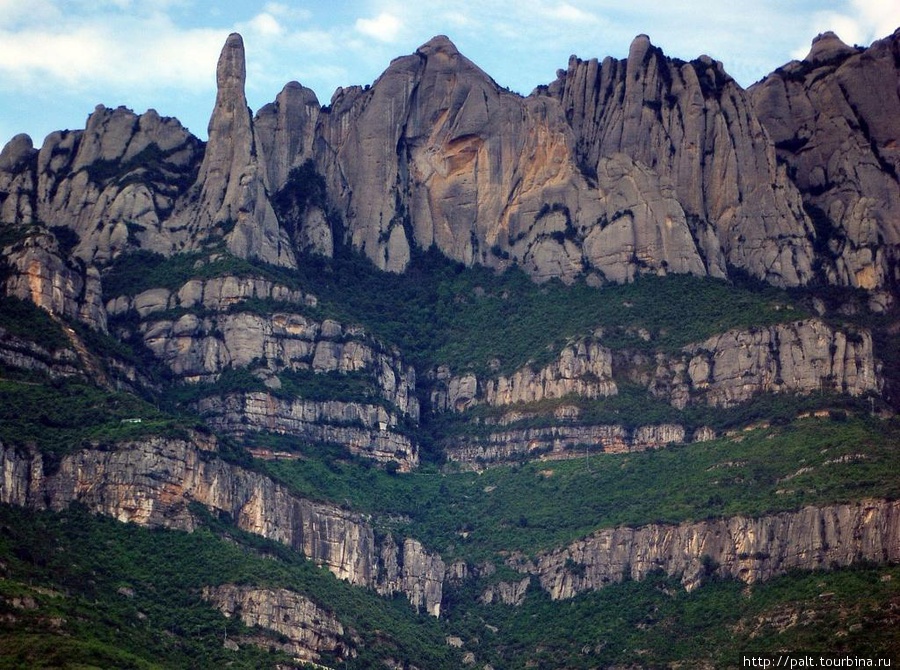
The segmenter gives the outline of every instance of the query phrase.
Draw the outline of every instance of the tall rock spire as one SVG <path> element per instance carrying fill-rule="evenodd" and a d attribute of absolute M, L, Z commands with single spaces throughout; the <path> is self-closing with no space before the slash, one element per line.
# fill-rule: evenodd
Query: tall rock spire
<path fill-rule="evenodd" d="M 246 66 L 243 39 L 238 33 L 232 33 L 227 39 L 219 57 L 216 73 L 217 87 L 216 103 L 208 125 L 208 143 L 197 181 L 197 187 L 180 218 L 196 233 L 208 232 L 205 237 L 224 236 L 229 251 L 240 257 L 253 257 L 278 265 L 295 266 L 296 262 L 288 236 L 281 228 L 267 196 L 265 166 L 258 154 L 251 112 L 247 104 L 245 93 Z"/>

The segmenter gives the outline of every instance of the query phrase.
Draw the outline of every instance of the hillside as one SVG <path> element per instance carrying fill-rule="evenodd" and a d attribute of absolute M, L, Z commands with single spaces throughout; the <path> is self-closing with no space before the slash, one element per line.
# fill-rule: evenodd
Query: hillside
<path fill-rule="evenodd" d="M 396 61 L 370 86 L 339 89 L 328 106 L 295 81 L 254 115 L 246 106 L 243 39 L 230 35 L 217 65 L 218 94 L 205 144 L 159 113 L 97 107 L 82 130 L 53 132 L 37 150 L 28 136 L 15 136 L 0 155 L 0 668 L 29 667 L 325 667 L 736 667 L 741 653 L 801 651 L 895 657 L 900 552 L 898 255 L 900 32 L 863 49 L 823 34 L 809 53 L 744 91 L 715 60 L 673 60 L 640 35 L 625 60 L 572 59 L 555 81 L 525 97 L 504 91 L 442 35 Z"/>

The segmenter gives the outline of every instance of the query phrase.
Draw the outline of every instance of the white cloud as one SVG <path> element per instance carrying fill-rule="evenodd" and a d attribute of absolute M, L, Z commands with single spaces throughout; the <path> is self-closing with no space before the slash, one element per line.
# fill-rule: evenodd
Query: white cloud
<path fill-rule="evenodd" d="M 866 46 L 876 40 L 892 34 L 900 24 L 900 4 L 893 0 L 851 0 L 844 11 L 821 11 L 814 14 L 810 25 L 812 36 L 831 30 L 847 44 Z M 809 50 L 809 43 L 796 47 L 791 56 L 799 59 L 805 57 Z"/>
<path fill-rule="evenodd" d="M 568 3 L 561 3 L 552 7 L 544 9 L 542 12 L 547 17 L 572 23 L 588 24 L 598 22 L 595 16 Z"/>
<path fill-rule="evenodd" d="M 127 15 L 105 16 L 102 20 L 67 16 L 49 24 L 37 23 L 20 30 L 0 30 L 0 75 L 5 81 L 4 88 L 19 86 L 50 88 L 57 86 L 79 89 L 107 87 L 116 90 L 126 87 L 137 87 L 142 89 L 214 86 L 214 69 L 217 56 L 228 30 L 177 28 L 166 16 L 155 14 L 150 16 Z"/>
<path fill-rule="evenodd" d="M 355 26 L 356 30 L 365 35 L 382 42 L 389 43 L 396 42 L 402 27 L 402 22 L 395 16 L 388 12 L 383 12 L 371 19 L 362 18 L 356 19 Z"/>
<path fill-rule="evenodd" d="M 275 17 L 271 13 L 264 12 L 257 15 L 252 19 L 241 27 L 245 31 L 264 37 L 275 37 L 284 34 L 284 29 Z"/>
<path fill-rule="evenodd" d="M 264 7 L 264 12 L 280 18 L 296 21 L 308 21 L 312 18 L 312 14 L 308 9 L 296 8 L 282 2 L 267 2 Z"/>

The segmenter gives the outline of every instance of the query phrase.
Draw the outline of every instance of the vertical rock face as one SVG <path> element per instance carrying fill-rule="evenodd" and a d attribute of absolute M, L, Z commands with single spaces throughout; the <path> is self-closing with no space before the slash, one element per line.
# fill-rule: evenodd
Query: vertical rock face
<path fill-rule="evenodd" d="M 217 607 L 227 617 L 239 617 L 247 627 L 258 627 L 271 631 L 287 638 L 289 642 L 281 648 L 301 661 L 319 661 L 323 652 L 345 658 L 356 656 L 355 650 L 347 644 L 345 629 L 333 614 L 302 595 L 285 589 L 262 589 L 229 584 L 204 588 L 202 597 Z"/>
<path fill-rule="evenodd" d="M 246 76 L 244 46 L 240 34 L 230 34 L 223 48 L 216 69 L 217 98 L 208 129 L 209 139 L 195 186 L 185 199 L 182 210 L 176 217 L 170 228 L 186 227 L 191 236 L 185 243 L 205 242 L 210 236 L 224 237 L 231 252 L 240 257 L 254 257 L 279 265 L 292 266 L 296 263 L 289 239 L 279 225 L 267 193 L 266 166 L 259 153 L 250 110 L 247 105 L 244 89 Z"/>
<path fill-rule="evenodd" d="M 339 444 L 353 454 L 387 463 L 393 461 L 405 472 L 418 466 L 418 449 L 409 431 L 420 421 L 415 371 L 394 348 L 386 347 L 358 326 L 345 326 L 328 318 L 318 322 L 300 313 L 318 304 L 315 296 L 261 277 L 225 276 L 202 280 L 193 278 L 177 289 L 153 288 L 135 295 L 111 298 L 106 305 L 111 315 L 121 321 L 138 321 L 132 332 L 141 336 L 145 345 L 179 381 L 201 385 L 192 406 L 211 428 L 242 438 L 251 432 L 266 431 L 289 436 L 308 444 Z M 236 387 L 227 385 L 228 374 L 239 369 L 245 381 Z M 260 309 L 259 302 L 270 305 L 270 310 Z"/>
<path fill-rule="evenodd" d="M 900 92 L 900 30 L 864 50 L 847 46 L 833 32 L 818 36 L 806 58 L 785 65 L 748 90 L 756 111 L 774 141 L 778 157 L 789 166 L 791 177 L 798 186 L 815 223 L 817 246 L 823 273 L 829 282 L 872 290 L 896 281 L 897 263 L 896 245 L 900 244 L 900 126 Z"/>
<path fill-rule="evenodd" d="M 595 590 L 624 579 L 641 579 L 654 570 L 661 570 L 671 576 L 678 576 L 689 590 L 701 584 L 703 579 L 714 576 L 733 578 L 749 583 L 764 581 L 793 569 L 823 569 L 835 566 L 848 566 L 860 561 L 893 562 L 900 560 L 900 503 L 875 500 L 819 508 L 815 507 L 754 519 L 741 517 L 677 525 L 654 524 L 637 528 L 624 527 L 599 531 L 564 548 L 540 556 L 533 562 L 513 562 L 519 570 L 534 573 L 553 599 L 570 598 L 583 591 Z"/>
<path fill-rule="evenodd" d="M 180 378 L 193 382 L 216 380 L 222 371 L 231 368 L 255 367 L 262 373 L 275 374 L 286 371 L 369 375 L 377 388 L 377 394 L 415 420 L 419 412 L 415 391 L 415 370 L 359 329 L 347 328 L 331 320 L 318 322 L 302 315 L 277 311 L 269 315 L 235 311 L 208 314 L 203 317 L 190 313 L 174 318 L 147 319 L 140 327 L 145 345 Z M 160 305 L 168 304 L 167 292 L 156 293 Z"/>
<path fill-rule="evenodd" d="M 483 385 L 484 400 L 489 404 L 496 406 L 564 397 L 571 394 L 592 398 L 616 395 L 618 390 L 612 378 L 612 355 L 608 349 L 593 341 L 583 341 L 564 348 L 558 360 L 536 372 L 527 367 L 508 377 L 501 376 L 494 380 L 487 380 Z"/>
<path fill-rule="evenodd" d="M 514 427 L 490 433 L 482 437 L 468 437 L 447 439 L 445 449 L 447 460 L 471 469 L 478 469 L 488 465 L 516 463 L 524 459 L 558 460 L 582 458 L 588 453 L 628 453 L 685 443 L 686 432 L 683 426 L 675 424 L 666 424 L 642 426 L 632 430 L 616 424 L 580 425 L 519 429 Z"/>
<path fill-rule="evenodd" d="M 337 92 L 324 128 L 326 175 L 346 218 L 351 240 L 381 267 L 398 272 L 405 268 L 413 242 L 425 249 L 434 244 L 448 256 L 467 264 L 484 263 L 501 266 L 504 253 L 511 253 L 538 275 L 571 276 L 581 271 L 578 249 L 560 247 L 554 260 L 530 248 L 543 236 L 560 226 L 560 221 L 536 220 L 542 204 L 556 202 L 574 212 L 579 209 L 579 196 L 595 202 L 597 194 L 579 190 L 584 181 L 571 164 L 571 137 L 556 104 L 546 99 L 524 99 L 500 89 L 489 77 L 458 52 L 450 40 L 440 35 L 419 48 L 415 54 L 395 60 L 369 90 L 350 89 Z M 507 252 L 515 240 L 520 246 Z"/>
<path fill-rule="evenodd" d="M 381 558 L 382 580 L 377 588 L 381 593 L 388 594 L 399 592 L 406 593 L 410 601 L 416 606 L 417 610 L 421 607 L 429 614 L 436 617 L 440 615 L 440 606 L 445 565 L 439 556 L 426 551 L 420 542 L 407 538 L 399 546 L 390 534 L 381 545 Z"/>
<path fill-rule="evenodd" d="M 290 436 L 299 440 L 317 443 L 342 445 L 352 454 L 384 463 L 395 462 L 401 472 L 409 472 L 419 465 L 418 450 L 412 439 L 401 431 L 398 416 L 379 405 L 333 400 L 325 401 L 285 400 L 266 393 L 251 393 L 207 397 L 198 402 L 197 409 L 209 426 L 225 434 L 244 436 L 250 432 L 263 431 Z"/>
<path fill-rule="evenodd" d="M 854 396 L 879 392 L 881 383 L 873 356 L 871 335 L 865 331 L 850 334 L 834 330 L 822 321 L 814 319 L 749 331 L 730 331 L 684 349 L 684 354 L 681 358 L 660 359 L 650 391 L 680 408 L 697 401 L 716 406 L 730 407 L 750 399 L 753 395 L 763 392 L 809 393 L 820 390 L 832 390 Z"/>
<path fill-rule="evenodd" d="M 296 82 L 289 82 L 278 95 L 275 101 L 262 107 L 257 113 L 254 119 L 254 127 L 261 154 L 265 159 L 267 176 L 273 193 L 282 188 L 287 181 L 290 170 L 315 157 L 316 132 L 321 109 L 316 93 Z"/>
<path fill-rule="evenodd" d="M 612 355 L 609 349 L 589 338 L 564 347 L 557 360 L 538 370 L 527 366 L 509 375 L 503 375 L 480 381 L 473 373 L 453 378 L 449 369 L 444 367 L 435 373 L 435 384 L 431 399 L 431 406 L 438 411 L 463 411 L 479 403 L 498 406 L 541 401 L 547 399 L 559 399 L 571 394 L 589 398 L 607 397 L 618 394 L 618 389 L 612 377 Z"/>
<path fill-rule="evenodd" d="M 223 241 L 232 253 L 285 266 L 295 266 L 297 249 L 330 255 L 342 236 L 385 270 L 403 271 L 415 246 L 436 247 L 455 260 L 503 269 L 516 262 L 538 280 L 592 273 L 620 283 L 641 274 L 674 272 L 723 277 L 734 267 L 779 286 L 805 285 L 819 268 L 826 281 L 880 291 L 895 284 L 900 231 L 896 224 L 898 194 L 896 34 L 862 52 L 845 46 L 833 35 L 822 36 L 804 62 L 788 64 L 746 93 L 726 74 L 721 64 L 703 56 L 688 63 L 668 58 L 643 35 L 634 40 L 626 60 L 583 61 L 573 57 L 556 81 L 525 98 L 503 90 L 443 36 L 434 37 L 411 55 L 396 59 L 371 87 L 339 89 L 328 107 L 321 107 L 314 93 L 293 81 L 252 119 L 244 92 L 246 73 L 242 38 L 235 33 L 226 40 L 216 71 L 218 90 L 206 147 L 173 120 L 98 107 L 83 131 L 52 133 L 37 153 L 26 136 L 16 136 L 0 155 L 0 219 L 67 226 L 78 234 L 77 255 L 100 263 L 137 246 L 167 254 Z M 320 199 L 297 211 L 280 212 L 273 202 L 304 164 L 324 185 Z M 333 213 L 344 219 L 343 230 L 330 218 Z"/>
<path fill-rule="evenodd" d="M 800 197 L 776 163 L 774 151 L 743 90 L 724 71 L 722 64 L 704 56 L 690 63 L 668 59 L 642 34 L 633 41 L 626 61 L 607 58 L 602 61 L 571 59 L 568 68 L 545 92 L 561 102 L 575 135 L 578 165 L 587 173 L 600 172 L 601 160 L 623 152 L 670 183 L 692 226 L 698 249 L 704 254 L 710 275 L 722 272 L 723 261 L 777 285 L 803 285 L 811 276 L 813 249 L 807 237 L 812 229 L 801 208 Z"/>
<path fill-rule="evenodd" d="M 98 330 L 105 331 L 107 326 L 107 314 L 103 304 L 100 275 L 94 266 L 77 265 L 62 252 L 55 237 L 47 233 L 31 234 L 20 242 L 2 250 L 6 262 L 14 272 L 5 284 L 5 294 L 29 301 L 51 313 L 83 322 Z"/>
<path fill-rule="evenodd" d="M 35 186 L 37 151 L 30 136 L 26 134 L 18 134 L 7 143 L 0 152 L 0 193 L 4 194 L 0 200 L 0 221 L 7 223 L 11 222 L 32 223 L 35 219 Z"/>
<path fill-rule="evenodd" d="M 604 195 L 602 212 L 595 225 L 588 228 L 583 243 L 585 259 L 608 280 L 618 283 L 631 282 L 640 273 L 664 274 L 669 272 L 702 276 L 726 277 L 727 272 L 725 259 L 711 226 L 696 224 L 692 230 L 684 210 L 670 181 L 652 169 L 622 153 L 600 158 L 595 166 L 597 186 Z"/>
<path fill-rule="evenodd" d="M 241 529 L 288 545 L 350 584 L 371 587 L 385 595 L 403 593 L 415 607 L 439 616 L 444 566 L 440 557 L 425 550 L 419 542 L 407 540 L 399 547 L 390 537 L 377 544 L 372 526 L 361 516 L 329 505 L 298 498 L 265 476 L 225 463 L 214 456 L 215 445 L 196 436 L 192 442 L 158 438 L 122 445 L 116 450 L 87 449 L 63 458 L 54 474 L 48 473 L 39 453 L 23 453 L 0 444 L 0 502 L 42 509 L 62 509 L 74 502 L 124 522 L 189 530 L 197 526 L 189 505 L 197 502 L 214 511 L 227 513 Z"/>
<path fill-rule="evenodd" d="M 173 244 L 161 226 L 172 214 L 176 200 L 193 181 L 202 151 L 202 143 L 187 132 L 177 120 L 160 117 L 153 109 L 139 116 L 124 108 L 110 109 L 98 106 L 88 118 L 85 130 L 56 132 L 49 134 L 39 152 L 29 148 L 30 140 L 17 135 L 0 156 L 0 193 L 4 193 L 0 213 L 2 222 L 42 223 L 49 227 L 62 227 L 74 232 L 74 254 L 86 262 L 104 263 L 122 252 L 138 246 L 168 253 Z"/>
<path fill-rule="evenodd" d="M 579 170 L 578 149 L 581 140 L 566 122 L 565 111 L 554 97 L 540 95 L 523 98 L 500 89 L 493 80 L 466 59 L 446 37 L 438 36 L 419 48 L 413 56 L 397 59 L 370 89 L 339 90 L 328 113 L 319 116 L 325 147 L 320 155 L 331 191 L 345 216 L 351 241 L 385 269 L 400 271 L 407 265 L 411 244 L 426 248 L 433 244 L 448 256 L 469 265 L 476 263 L 502 268 L 517 262 L 538 280 L 559 277 L 567 282 L 583 272 L 596 271 L 614 282 L 628 281 L 641 272 L 677 272 L 725 276 L 724 258 L 714 232 L 706 223 L 691 228 L 670 179 L 622 152 L 597 158 L 589 171 Z"/>

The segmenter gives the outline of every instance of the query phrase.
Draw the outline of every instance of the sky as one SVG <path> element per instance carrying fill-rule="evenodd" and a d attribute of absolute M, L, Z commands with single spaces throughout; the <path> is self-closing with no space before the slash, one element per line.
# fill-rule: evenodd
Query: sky
<path fill-rule="evenodd" d="M 804 58 L 815 35 L 831 29 L 848 44 L 867 45 L 900 27 L 900 0 L 741 0 L 737 2 L 642 0 L 341 0 L 322 1 L 185 0 L 0 0 L 0 147 L 17 133 L 29 133 L 37 147 L 52 130 L 81 129 L 96 105 L 125 106 L 140 114 L 152 107 L 163 116 L 174 116 L 203 140 L 215 98 L 215 64 L 228 33 L 237 31 L 243 35 L 247 61 L 247 99 L 254 112 L 273 99 L 287 82 L 295 80 L 314 90 L 322 104 L 327 104 L 338 86 L 371 84 L 395 57 L 411 53 L 436 34 L 448 35 L 460 51 L 502 85 L 524 95 L 553 80 L 572 53 L 582 58 L 626 57 L 632 39 L 643 32 L 669 56 L 690 60 L 705 54 L 723 62 L 726 71 L 745 87 L 792 59 Z"/>

